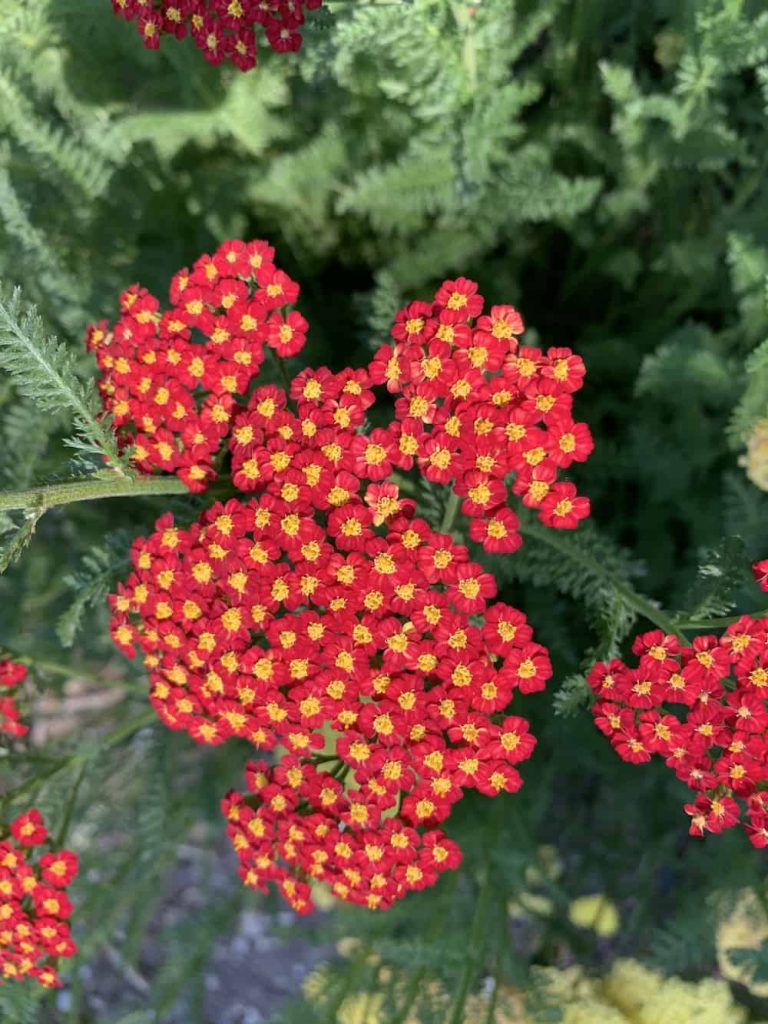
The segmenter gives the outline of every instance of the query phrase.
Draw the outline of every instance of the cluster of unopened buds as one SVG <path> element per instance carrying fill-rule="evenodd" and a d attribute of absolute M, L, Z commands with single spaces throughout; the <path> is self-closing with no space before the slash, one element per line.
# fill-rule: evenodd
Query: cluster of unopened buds
<path fill-rule="evenodd" d="M 535 742 L 524 719 L 505 714 L 514 694 L 541 690 L 552 672 L 546 650 L 534 642 L 523 614 L 504 604 L 487 605 L 497 591 L 492 577 L 469 559 L 467 549 L 414 516 L 411 504 L 371 484 L 361 499 L 352 474 L 337 474 L 319 450 L 301 466 L 293 500 L 269 492 L 250 500 L 216 504 L 188 529 L 178 529 L 168 515 L 158 522 L 156 534 L 136 542 L 132 552 L 134 571 L 112 600 L 114 641 L 129 655 L 138 644 L 150 673 L 152 703 L 163 721 L 205 743 L 219 743 L 235 735 L 266 751 L 280 745 L 287 753 L 250 799 L 231 795 L 224 804 L 247 882 L 258 886 L 275 879 L 298 909 L 307 909 L 308 896 L 297 875 L 327 880 L 339 897 L 384 907 L 409 890 L 433 882 L 438 871 L 455 863 L 457 853 L 449 843 L 446 857 L 432 848 L 443 836 L 433 831 L 469 787 L 490 795 L 516 791 L 522 783 L 515 765 L 531 755 Z M 345 856 L 402 827 L 418 857 L 408 871 L 396 848 L 368 861 Z"/>
<path fill-rule="evenodd" d="M 26 667 L 11 660 L 0 660 L 0 733 L 15 737 L 24 736 L 28 731 L 28 727 L 21 722 L 21 713 L 16 702 L 15 690 L 26 680 L 27 671 Z"/>
<path fill-rule="evenodd" d="M 286 309 L 299 295 L 299 286 L 274 265 L 274 250 L 265 242 L 228 241 L 212 255 L 202 255 L 190 270 L 184 269 L 175 274 L 170 287 L 170 308 L 161 312 L 159 300 L 138 285 L 127 289 L 120 297 L 121 318 L 111 329 L 105 320 L 89 328 L 86 345 L 95 354 L 101 373 L 99 384 L 105 409 L 112 417 L 123 444 L 129 448 L 133 463 L 144 472 L 163 471 L 175 473 L 194 491 L 202 491 L 216 474 L 213 462 L 228 433 L 236 395 L 245 395 L 264 359 L 266 346 L 283 356 L 295 355 L 303 347 L 308 323 L 297 313 Z"/>
<path fill-rule="evenodd" d="M 432 302 L 413 302 L 398 313 L 392 330 L 393 344 L 380 347 L 368 370 L 373 385 L 384 385 L 395 397 L 395 418 L 388 428 L 371 432 L 391 465 L 405 471 L 415 464 L 428 481 L 451 486 L 462 500 L 461 511 L 470 518 L 470 537 L 491 552 L 512 552 L 521 544 L 516 514 L 508 507 L 507 479 L 514 475 L 511 491 L 528 507 L 537 509 L 540 519 L 548 526 L 573 529 L 589 512 L 588 498 L 578 496 L 573 484 L 556 480 L 559 471 L 586 459 L 594 448 L 588 425 L 572 420 L 573 394 L 581 388 L 585 371 L 583 361 L 569 349 L 521 347 L 517 337 L 525 328 L 514 306 L 492 306 L 487 314 L 477 284 L 463 277 L 442 283 Z"/>
<path fill-rule="evenodd" d="M 768 845 L 768 618 L 744 616 L 727 626 L 722 634 L 699 635 L 688 645 L 658 629 L 638 636 L 632 646 L 639 663 L 633 668 L 619 660 L 594 665 L 587 679 L 597 698 L 592 708 L 596 724 L 623 760 L 635 763 L 647 762 L 657 754 L 693 792 L 694 798 L 684 809 L 691 818 L 690 833 L 696 835 L 722 831 L 741 822 L 752 843 L 761 848 Z M 754 565 L 755 578 L 768 591 L 768 560 Z"/>
<path fill-rule="evenodd" d="M 111 0 L 114 12 L 127 20 L 136 20 L 140 36 L 146 48 L 157 49 L 164 34 L 180 39 L 189 34 L 208 62 L 216 65 L 228 60 L 245 72 L 255 66 L 257 57 L 256 28 L 260 27 L 270 48 L 278 52 L 298 51 L 302 43 L 301 28 L 305 20 L 305 12 L 318 9 L 324 0 Z"/>
<path fill-rule="evenodd" d="M 40 812 L 34 808 L 20 815 L 7 826 L 0 824 L 0 981 L 32 978 L 45 987 L 60 986 L 57 964 L 60 959 L 72 957 L 77 950 L 71 936 L 68 921 L 73 908 L 65 891 L 78 873 L 78 856 L 70 850 L 52 851 L 47 830 Z"/>

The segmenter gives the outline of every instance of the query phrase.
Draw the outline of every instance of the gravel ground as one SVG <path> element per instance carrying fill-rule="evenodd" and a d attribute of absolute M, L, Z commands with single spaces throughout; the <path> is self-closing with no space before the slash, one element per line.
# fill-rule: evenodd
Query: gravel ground
<path fill-rule="evenodd" d="M 221 850 L 205 883 L 211 865 L 203 851 L 187 846 L 180 853 L 179 865 L 171 877 L 168 894 L 149 930 L 150 938 L 142 952 L 138 970 L 123 961 L 116 942 L 95 961 L 81 968 L 82 1010 L 81 1020 L 90 1024 L 112 1024 L 127 1015 L 126 1024 L 255 1024 L 270 1022 L 283 1005 L 301 994 L 302 979 L 318 964 L 333 955 L 333 947 L 312 942 L 309 932 L 311 924 L 287 910 L 272 913 L 254 906 L 257 899 L 240 885 L 229 850 Z M 202 1004 L 202 1015 L 192 1016 L 187 1005 L 174 1006 L 159 1022 L 148 1010 L 150 986 L 162 971 L 165 953 L 161 933 L 174 932 L 176 943 L 188 928 L 192 937 L 196 916 L 211 898 L 203 899 L 203 884 L 211 886 L 216 902 L 235 901 L 243 907 L 235 914 L 234 925 L 216 940 L 198 989 L 198 1005 Z M 70 1010 L 74 994 L 65 988 L 58 996 L 61 1010 Z"/>

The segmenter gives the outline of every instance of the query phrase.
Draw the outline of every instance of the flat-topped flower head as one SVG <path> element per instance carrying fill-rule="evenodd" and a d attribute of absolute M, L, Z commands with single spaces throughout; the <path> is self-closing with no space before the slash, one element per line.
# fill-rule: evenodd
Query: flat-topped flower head
<path fill-rule="evenodd" d="M 762 590 L 768 591 L 768 558 L 754 563 L 752 567 L 754 576 L 756 581 Z"/>
<path fill-rule="evenodd" d="M 180 40 L 189 34 L 209 64 L 219 64 L 228 61 L 244 72 L 253 68 L 257 60 L 257 34 L 260 30 L 269 47 L 276 52 L 297 52 L 302 46 L 301 29 L 305 20 L 305 13 L 320 8 L 324 0 L 110 0 L 115 14 L 129 21 L 135 20 L 142 43 L 149 49 L 159 48 L 163 34 Z"/>
<path fill-rule="evenodd" d="M 5 825 L 0 822 L 0 982 L 31 979 L 47 988 L 61 986 L 57 962 L 75 955 L 77 948 L 71 936 L 68 920 L 73 908 L 65 891 L 78 873 L 78 856 L 70 850 L 51 851 L 48 831 L 39 810 L 31 808 Z"/>
<path fill-rule="evenodd" d="M 16 691 L 26 678 L 27 674 L 26 666 L 7 659 L 0 661 L 0 736 L 4 735 L 16 738 L 26 735 L 29 729 L 21 720 L 21 712 L 17 704 Z"/>
<path fill-rule="evenodd" d="M 230 792 L 221 803 L 227 823 L 227 832 L 239 860 L 239 874 L 247 886 L 265 893 L 272 882 L 297 913 L 309 913 L 313 908 L 310 882 L 324 882 L 337 898 L 373 909 L 385 909 L 409 892 L 433 886 L 442 872 L 456 868 L 463 858 L 459 847 L 438 828 L 416 829 L 399 814 L 381 815 L 388 802 L 375 802 L 369 790 L 345 789 L 337 776 L 308 762 L 286 757 L 275 767 L 263 762 L 249 763 L 246 772 L 247 792 Z M 387 761 L 390 776 L 396 776 L 397 755 Z"/>
<path fill-rule="evenodd" d="M 768 619 L 743 616 L 718 635 L 697 636 L 690 645 L 681 644 L 677 637 L 656 630 L 637 636 L 632 648 L 639 661 L 633 668 L 620 660 L 596 663 L 586 678 L 597 698 L 592 709 L 597 727 L 606 735 L 622 760 L 641 764 L 658 755 L 693 792 L 684 810 L 691 817 L 690 832 L 695 835 L 721 831 L 741 823 L 754 846 L 768 846 L 768 804 L 764 794 L 768 779 Z"/>
<path fill-rule="evenodd" d="M 406 472 L 416 466 L 429 482 L 448 485 L 462 499 L 461 512 L 470 518 L 470 536 L 490 552 L 513 552 L 521 543 L 518 517 L 508 506 L 508 485 L 524 506 L 536 509 L 543 523 L 558 529 L 574 529 L 589 513 L 589 499 L 578 495 L 573 484 L 556 480 L 559 472 L 588 458 L 594 446 L 588 426 L 572 419 L 573 394 L 581 388 L 585 371 L 582 360 L 567 348 L 522 348 L 519 339 L 525 326 L 515 307 L 498 304 L 483 314 L 484 302 L 476 283 L 462 277 L 442 283 L 431 303 L 413 302 L 398 313 L 391 333 L 394 344 L 381 347 L 368 367 L 371 384 L 385 386 L 396 398 L 394 419 L 386 430 L 379 431 L 378 445 L 387 452 L 389 465 Z"/>
<path fill-rule="evenodd" d="M 179 271 L 170 284 L 170 308 L 162 311 L 159 301 L 139 285 L 127 289 L 120 297 L 121 318 L 110 328 L 105 321 L 91 327 L 85 343 L 96 357 L 101 374 L 99 384 L 105 409 L 112 417 L 123 444 L 129 448 L 132 460 L 141 471 L 176 473 L 192 491 L 203 491 L 215 475 L 213 461 L 230 430 L 236 399 L 248 391 L 270 346 L 283 356 L 295 355 L 304 345 L 308 324 L 298 312 L 288 309 L 298 298 L 299 286 L 274 264 L 274 249 L 264 241 L 242 242 L 234 240 L 223 243 L 213 255 L 201 255 L 192 268 Z"/>
<path fill-rule="evenodd" d="M 515 694 L 541 690 L 552 673 L 548 655 L 518 610 L 492 601 L 497 591 L 492 577 L 471 561 L 466 548 L 417 518 L 392 484 L 366 484 L 361 498 L 359 480 L 336 452 L 321 445 L 291 471 L 280 458 L 269 488 L 251 500 L 215 504 L 187 529 L 177 528 L 169 514 L 159 519 L 153 536 L 135 541 L 132 552 L 133 572 L 112 598 L 112 638 L 130 656 L 138 646 L 150 674 L 150 701 L 165 724 L 209 745 L 239 736 L 260 750 L 285 750 L 275 769 L 275 785 L 259 783 L 262 800 L 247 858 L 241 830 L 235 829 L 236 848 L 245 858 L 247 884 L 278 880 L 287 898 L 301 910 L 307 895 L 299 876 L 308 870 L 306 856 L 327 855 L 316 869 L 340 897 L 378 907 L 437 878 L 430 836 L 469 787 L 490 795 L 516 791 L 523 783 L 517 767 L 536 746 L 524 718 L 504 715 Z M 393 860 L 383 882 L 340 870 L 340 848 L 351 843 L 354 856 L 384 828 L 394 827 L 393 813 L 421 852 L 410 872 Z M 284 423 L 284 396 L 276 389 L 257 389 L 243 425 L 262 431 L 264 421 Z M 295 393 L 323 393 L 337 410 L 339 383 L 331 374 L 309 372 L 293 383 Z M 295 829 L 332 825 L 338 846 L 328 847 L 326 834 L 284 834 L 293 813 Z M 353 416 L 365 379 L 349 377 Z M 261 464 L 269 478 L 272 457 L 284 451 L 276 444 Z M 336 764 L 332 777 L 316 771 L 317 763 Z M 289 875 L 271 873 L 276 862 L 291 865 Z M 333 450 L 339 436 L 329 430 L 326 445 Z M 307 806 L 315 807 L 318 820 L 303 817 Z"/>

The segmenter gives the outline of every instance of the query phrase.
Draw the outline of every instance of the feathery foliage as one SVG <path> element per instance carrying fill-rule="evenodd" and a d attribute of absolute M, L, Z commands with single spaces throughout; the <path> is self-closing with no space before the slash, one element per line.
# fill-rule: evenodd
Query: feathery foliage
<path fill-rule="evenodd" d="M 78 376 L 75 359 L 66 346 L 46 334 L 44 325 L 34 306 L 25 305 L 19 288 L 9 294 L 0 292 L 0 367 L 7 372 L 19 393 L 36 404 L 40 412 L 57 414 L 67 410 L 71 415 L 75 434 L 64 442 L 82 453 L 103 457 L 116 472 L 123 474 L 124 461 L 118 451 L 116 438 L 107 419 L 100 413 L 101 403 L 94 382 L 90 379 L 83 380 Z"/>
<path fill-rule="evenodd" d="M 748 562 L 768 554 L 768 497 L 747 478 L 740 459 L 756 422 L 768 418 L 768 181 L 768 14 L 760 0 L 476 0 L 329 2 L 296 60 L 266 53 L 252 75 L 210 68 L 186 40 L 150 54 L 102 0 L 45 0 L 0 4 L 0 277 L 8 286 L 0 296 L 0 484 L 4 491 L 128 472 L 100 403 L 81 340 L 88 322 L 115 316 L 119 289 L 139 280 L 162 299 L 170 273 L 228 236 L 269 238 L 303 289 L 299 307 L 312 324 L 306 356 L 309 365 L 362 365 L 387 337 L 394 312 L 410 299 L 427 299 L 442 276 L 475 276 L 489 301 L 520 305 L 530 346 L 570 345 L 584 357 L 589 375 L 574 408 L 595 434 L 596 454 L 572 476 L 593 504 L 593 525 L 556 535 L 525 515 L 523 548 L 510 557 L 483 557 L 505 600 L 523 609 L 552 655 L 556 675 L 549 694 L 519 698 L 540 742 L 521 793 L 501 801 L 467 800 L 449 827 L 468 852 L 462 871 L 381 916 L 336 907 L 305 930 L 289 926 L 288 962 L 309 936 L 330 960 L 321 991 L 299 992 L 299 968 L 285 1021 L 463 1024 L 468 1006 L 487 1024 L 528 986 L 528 1018 L 556 1021 L 563 1015 L 535 967 L 573 960 L 598 974 L 615 955 L 639 955 L 667 971 L 699 976 L 713 972 L 714 907 L 702 894 L 764 882 L 762 860 L 742 843 L 688 840 L 679 789 L 659 765 L 620 765 L 589 721 L 586 673 L 592 662 L 626 654 L 632 635 L 655 625 L 673 630 L 758 608 Z M 0 986 L 0 1019 L 17 1024 L 171 1024 L 226 1019 L 202 988 L 237 930 L 240 910 L 268 915 L 271 903 L 241 891 L 221 848 L 217 797 L 238 781 L 247 752 L 236 745 L 201 753 L 152 723 L 143 678 L 112 654 L 104 606 L 132 539 L 169 508 L 185 523 L 211 500 L 147 496 L 0 515 L 0 644 L 32 665 L 29 699 L 42 734 L 0 755 L 0 790 L 15 809 L 37 800 L 61 827 L 85 856 L 77 902 L 84 971 L 69 976 L 64 1001 Z M 574 897 L 602 893 L 618 908 L 620 931 L 604 937 L 569 920 Z M 413 495 L 428 522 L 463 537 L 466 525 L 445 487 L 421 484 Z M 253 953 L 235 982 L 268 987 Z M 93 1005 L 102 979 L 111 979 L 107 1016 Z M 269 997 L 246 987 L 251 1003 L 275 1019 Z M 354 939 L 350 957 L 331 952 L 343 940 Z M 61 441 L 71 434 L 76 460 L 62 454 Z"/>

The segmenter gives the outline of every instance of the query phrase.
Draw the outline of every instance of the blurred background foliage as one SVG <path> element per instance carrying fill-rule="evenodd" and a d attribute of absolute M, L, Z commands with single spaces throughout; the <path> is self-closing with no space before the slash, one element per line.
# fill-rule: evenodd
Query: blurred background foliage
<path fill-rule="evenodd" d="M 680 788 L 661 767 L 621 765 L 581 708 L 585 665 L 617 652 L 638 620 L 629 594 L 639 591 L 691 619 L 756 608 L 748 561 L 768 554 L 768 145 L 768 13 L 760 0 L 331 0 L 312 18 L 299 56 L 264 55 L 250 75 L 208 67 L 191 45 L 165 40 L 159 53 L 144 51 L 133 27 L 113 18 L 108 0 L 19 0 L 0 9 L 0 280 L 22 286 L 52 332 L 73 349 L 83 379 L 94 372 L 81 347 L 87 322 L 115 315 L 118 290 L 137 279 L 163 298 L 171 273 L 228 237 L 267 237 L 302 290 L 299 307 L 312 323 L 306 362 L 359 366 L 385 338 L 396 308 L 459 273 L 477 279 L 489 302 L 513 302 L 526 317 L 528 344 L 570 345 L 585 358 L 589 376 L 575 408 L 596 434 L 597 449 L 576 480 L 593 502 L 593 523 L 552 545 L 532 523 L 522 552 L 489 562 L 510 601 L 526 611 L 557 665 L 552 692 L 520 703 L 541 741 L 519 796 L 463 802 L 448 828 L 468 851 L 462 873 L 381 916 L 335 908 L 302 930 L 333 962 L 316 973 L 286 1020 L 384 1024 L 411 1021 L 601 1021 L 597 1008 L 578 1018 L 558 979 L 529 968 L 578 965 L 602 977 L 618 955 L 692 980 L 713 973 L 719 928 L 749 888 L 766 903 L 764 860 L 737 834 L 689 841 Z M 0 645 L 35 665 L 37 730 L 30 745 L 0 759 L 1 784 L 13 799 L 37 799 L 86 854 L 78 916 L 84 963 L 107 965 L 122 981 L 108 1011 L 93 1013 L 87 972 L 41 1009 L 36 993 L 0 989 L 1 1020 L 144 1024 L 215 1020 L 202 984 L 217 945 L 256 898 L 222 883 L 217 797 L 239 779 L 244 749 L 204 752 L 148 723 L 141 673 L 111 653 L 103 597 L 124 568 L 127 541 L 169 506 L 188 518 L 191 505 L 160 498 L 73 506 L 44 516 L 23 558 L 0 579 Z M 68 431 L 67 416 L 44 416 L 0 374 L 0 479 L 7 490 L 87 471 L 58 442 Z M 731 971 L 739 1004 L 711 1022 L 768 1019 L 762 937 Z M 180 870 L 180 847 L 195 850 L 197 900 L 187 916 L 159 926 Z M 600 894 L 619 915 L 616 929 L 572 922 L 568 908 L 582 894 Z M 443 496 L 424 492 L 423 507 L 439 521 Z M 515 993 L 529 988 L 527 1012 Z M 0 518 L 10 537 L 19 522 Z"/>

